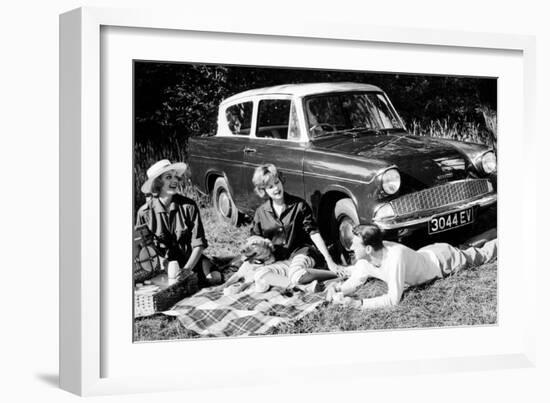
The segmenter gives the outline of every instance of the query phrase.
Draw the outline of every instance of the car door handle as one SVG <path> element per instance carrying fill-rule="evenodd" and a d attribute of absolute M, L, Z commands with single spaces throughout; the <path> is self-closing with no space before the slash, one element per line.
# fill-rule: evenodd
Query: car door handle
<path fill-rule="evenodd" d="M 248 153 L 254 153 L 258 150 L 252 148 L 246 147 L 245 147 L 243 151 L 243 152 Z"/>

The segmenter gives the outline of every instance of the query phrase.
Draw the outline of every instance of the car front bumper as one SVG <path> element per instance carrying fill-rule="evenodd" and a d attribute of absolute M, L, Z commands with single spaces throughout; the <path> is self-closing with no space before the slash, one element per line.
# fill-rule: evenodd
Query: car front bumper
<path fill-rule="evenodd" d="M 406 216 L 387 218 L 379 220 L 374 220 L 372 221 L 384 231 L 405 230 L 414 230 L 423 227 L 425 228 L 432 217 L 439 214 L 446 213 L 450 213 L 473 207 L 479 209 L 489 207 L 497 203 L 497 193 L 490 193 L 477 198 L 448 205 L 433 209 L 411 214 Z"/>

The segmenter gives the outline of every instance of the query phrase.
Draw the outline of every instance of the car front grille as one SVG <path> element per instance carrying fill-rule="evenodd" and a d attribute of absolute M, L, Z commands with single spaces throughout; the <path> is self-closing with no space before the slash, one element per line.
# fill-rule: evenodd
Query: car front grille
<path fill-rule="evenodd" d="M 452 182 L 402 196 L 390 202 L 395 212 L 398 216 L 436 208 L 468 200 L 492 191 L 492 187 L 489 181 L 484 179 L 470 179 Z"/>

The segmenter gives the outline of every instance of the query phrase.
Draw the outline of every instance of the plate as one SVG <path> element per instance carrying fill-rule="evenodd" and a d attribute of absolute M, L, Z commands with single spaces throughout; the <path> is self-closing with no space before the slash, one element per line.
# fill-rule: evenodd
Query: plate
<path fill-rule="evenodd" d="M 465 209 L 443 214 L 437 215 L 430 218 L 428 225 L 428 230 L 429 234 L 434 234 L 442 232 L 459 227 L 470 224 L 474 222 L 474 212 L 472 207 Z"/>

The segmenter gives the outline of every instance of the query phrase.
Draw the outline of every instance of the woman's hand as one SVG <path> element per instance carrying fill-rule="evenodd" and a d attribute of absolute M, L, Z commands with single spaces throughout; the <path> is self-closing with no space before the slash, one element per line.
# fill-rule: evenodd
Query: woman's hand
<path fill-rule="evenodd" d="M 211 292 L 223 292 L 225 289 L 225 285 L 223 284 L 221 285 L 208 287 Z"/>
<path fill-rule="evenodd" d="M 169 262 L 168 258 L 159 255 L 158 258 L 159 258 L 160 270 L 165 272 L 166 274 L 167 272 L 168 262 Z"/>

